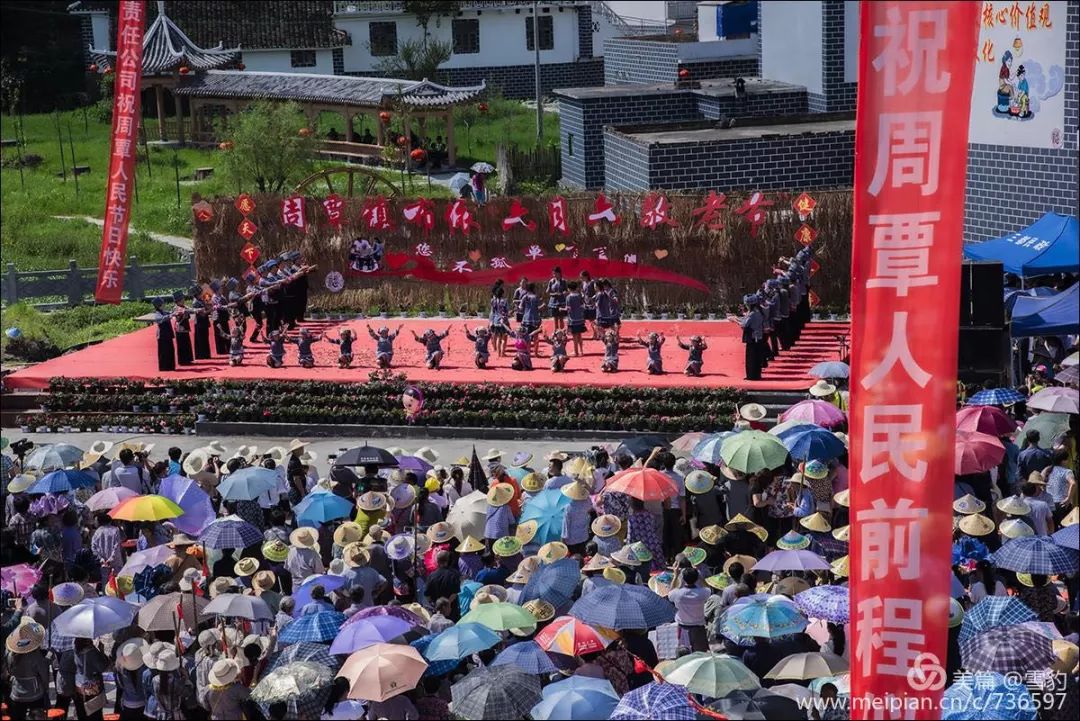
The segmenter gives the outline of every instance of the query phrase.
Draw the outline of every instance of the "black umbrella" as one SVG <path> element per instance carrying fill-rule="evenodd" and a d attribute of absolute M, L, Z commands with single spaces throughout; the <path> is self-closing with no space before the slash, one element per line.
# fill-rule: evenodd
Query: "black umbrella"
<path fill-rule="evenodd" d="M 385 449 L 364 444 L 365 445 L 347 450 L 335 460 L 335 465 L 342 466 L 364 466 L 395 467 L 399 465 L 397 459 Z"/>
<path fill-rule="evenodd" d="M 755 691 L 752 695 L 745 691 L 734 691 L 727 696 L 711 704 L 708 708 L 718 711 L 730 719 L 740 719 L 744 721 L 801 718 L 805 715 L 794 700 L 762 688 Z"/>
<path fill-rule="evenodd" d="M 474 446 L 472 452 L 472 457 L 470 463 L 468 481 L 474 490 L 479 490 L 486 493 L 489 489 L 488 478 Z"/>
<path fill-rule="evenodd" d="M 660 447 L 666 450 L 671 448 L 671 444 L 661 436 L 653 435 L 644 435 L 630 438 L 623 440 L 617 449 L 615 455 L 624 454 L 628 454 L 635 458 L 648 458 L 656 447 Z"/>

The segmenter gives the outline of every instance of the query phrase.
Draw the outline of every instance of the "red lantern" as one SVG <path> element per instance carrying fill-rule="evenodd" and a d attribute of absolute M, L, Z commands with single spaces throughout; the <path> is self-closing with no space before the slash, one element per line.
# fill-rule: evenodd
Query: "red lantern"
<path fill-rule="evenodd" d="M 379 113 L 378 117 L 383 124 L 389 124 L 391 120 L 391 113 L 384 111 Z"/>
<path fill-rule="evenodd" d="M 685 80 L 689 79 L 690 75 L 690 71 L 686 68 L 680 68 L 678 72 L 678 76 L 680 80 Z"/>
<path fill-rule="evenodd" d="M 94 73 L 98 72 L 98 68 L 99 69 L 97 64 L 90 64 L 88 67 L 88 71 Z"/>
<path fill-rule="evenodd" d="M 243 63 L 238 63 L 238 65 L 236 66 L 238 70 L 242 71 L 246 69 L 246 65 Z"/>
<path fill-rule="evenodd" d="M 426 157 L 426 151 L 421 148 L 417 148 L 412 150 L 410 154 L 411 159 L 416 163 L 420 163 L 424 161 Z"/>
<path fill-rule="evenodd" d="M 395 140 L 396 144 L 400 147 L 404 147 L 408 144 L 408 139 L 402 135 Z"/>
<path fill-rule="evenodd" d="M 228 151 L 234 149 L 234 143 L 231 141 L 224 141 L 218 144 L 219 149 L 223 151 Z"/>
<path fill-rule="evenodd" d="M 178 72 L 182 75 L 186 75 L 190 73 L 190 69 L 187 65 L 183 65 L 178 68 Z"/>
<path fill-rule="evenodd" d="M 312 130 L 307 127 L 303 127 L 299 129 L 298 134 L 302 137 L 307 137 L 312 134 Z"/>
<path fill-rule="evenodd" d="M 489 108 L 488 104 L 482 102 L 477 105 L 478 110 L 481 114 L 485 114 L 488 112 Z"/>

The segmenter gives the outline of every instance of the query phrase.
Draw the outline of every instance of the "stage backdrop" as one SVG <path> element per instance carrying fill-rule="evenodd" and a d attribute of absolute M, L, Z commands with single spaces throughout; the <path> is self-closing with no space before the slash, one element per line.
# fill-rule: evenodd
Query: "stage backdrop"
<path fill-rule="evenodd" d="M 542 283 L 557 263 L 569 279 L 582 269 L 592 269 L 594 277 L 613 277 L 627 307 L 665 307 L 672 312 L 685 312 L 691 307 L 706 312 L 732 305 L 772 274 L 772 265 L 780 255 L 790 256 L 812 237 L 819 266 L 812 282 L 823 306 L 846 306 L 850 280 L 851 192 L 843 190 L 804 194 L 796 193 L 571 195 L 547 197 L 497 198 L 484 206 L 449 200 L 256 196 L 194 201 L 196 264 L 201 281 L 224 276 L 242 277 L 285 250 L 300 249 L 305 260 L 319 266 L 311 279 L 312 305 L 324 308 L 436 309 L 442 304 L 452 313 L 462 306 L 487 308 L 491 281 L 500 276 L 512 284 L 521 274 Z"/>

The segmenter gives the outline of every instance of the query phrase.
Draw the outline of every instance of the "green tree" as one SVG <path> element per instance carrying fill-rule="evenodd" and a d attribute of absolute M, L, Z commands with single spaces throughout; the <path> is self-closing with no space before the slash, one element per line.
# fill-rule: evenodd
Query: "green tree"
<path fill-rule="evenodd" d="M 451 58 L 451 47 L 449 43 L 436 40 L 432 41 L 423 41 L 411 39 L 401 43 L 398 55 L 385 58 L 377 66 L 379 72 L 388 77 L 412 80 L 435 79 L 439 67 Z"/>
<path fill-rule="evenodd" d="M 417 25 L 423 29 L 423 44 L 427 45 L 429 37 L 429 25 L 432 18 L 438 16 L 454 15 L 459 11 L 461 3 L 454 1 L 432 0 L 407 0 L 404 4 L 404 13 L 414 15 L 417 19 Z"/>
<path fill-rule="evenodd" d="M 315 136 L 307 132 L 307 122 L 299 105 L 294 103 L 278 104 L 259 101 L 246 110 L 230 118 L 228 124 L 219 127 L 219 135 L 233 144 L 224 154 L 225 171 L 242 187 L 253 185 L 260 192 L 279 193 L 288 185 L 302 179 L 309 170 L 315 145 Z"/>

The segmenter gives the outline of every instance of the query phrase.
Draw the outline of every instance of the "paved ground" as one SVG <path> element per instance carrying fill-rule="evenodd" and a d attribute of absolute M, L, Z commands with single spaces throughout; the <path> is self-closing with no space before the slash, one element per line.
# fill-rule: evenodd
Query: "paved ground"
<path fill-rule="evenodd" d="M 152 232 L 147 232 L 148 236 L 155 240 L 166 244 L 188 253 L 193 252 L 193 240 L 189 238 Z M 104 222 L 102 219 L 95 218 L 91 216 L 72 216 L 58 215 L 53 217 L 58 219 L 67 220 L 79 220 L 99 226 L 103 228 Z M 129 232 L 133 233 L 138 231 L 134 227 L 130 227 Z"/>

